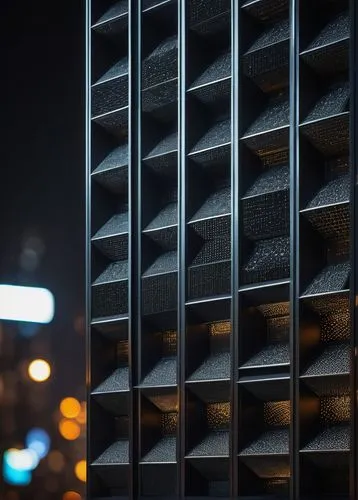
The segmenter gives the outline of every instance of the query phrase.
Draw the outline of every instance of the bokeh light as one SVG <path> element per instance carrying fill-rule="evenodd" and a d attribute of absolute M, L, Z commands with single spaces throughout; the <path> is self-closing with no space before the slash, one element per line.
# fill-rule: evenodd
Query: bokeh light
<path fill-rule="evenodd" d="M 50 446 L 50 438 L 47 432 L 40 428 L 35 428 L 28 432 L 26 439 L 26 446 L 37 454 L 40 459 L 44 458 L 48 454 Z"/>
<path fill-rule="evenodd" d="M 57 473 L 61 472 L 64 468 L 65 464 L 65 462 L 63 454 L 59 451 L 58 450 L 54 450 L 49 453 L 48 458 L 48 465 L 51 470 L 56 473 Z"/>
<path fill-rule="evenodd" d="M 34 470 L 37 466 L 39 462 L 39 458 L 37 454 L 34 450 L 26 449 L 18 450 L 20 449 L 11 449 L 7 451 L 6 460 L 10 468 L 21 471 L 29 471 Z"/>
<path fill-rule="evenodd" d="M 10 485 L 22 486 L 26 486 L 31 483 L 32 477 L 31 471 L 27 470 L 19 470 L 12 467 L 9 463 L 9 455 L 11 458 L 11 454 L 19 450 L 9 450 L 4 452 L 3 459 L 3 478 L 6 483 Z"/>
<path fill-rule="evenodd" d="M 60 406 L 60 410 L 63 416 L 67 418 L 76 418 L 79 414 L 81 410 L 81 406 L 78 400 L 72 397 L 66 397 L 61 401 Z"/>
<path fill-rule="evenodd" d="M 78 479 L 83 482 L 86 482 L 86 468 L 87 470 L 86 460 L 80 460 L 75 466 L 75 474 Z"/>
<path fill-rule="evenodd" d="M 80 434 L 80 427 L 78 423 L 74 421 L 66 419 L 62 419 L 59 424 L 59 431 L 63 438 L 70 441 L 74 440 L 78 438 Z"/>
<path fill-rule="evenodd" d="M 42 288 L 17 286 L 4 284 L 0 286 L 0 319 L 16 321 L 33 322 L 43 324 L 47 324 L 51 322 L 54 316 L 55 305 L 53 295 L 49 290 Z"/>
<path fill-rule="evenodd" d="M 79 413 L 76 419 L 79 424 L 84 425 L 86 424 L 87 406 L 85 401 L 82 401 L 81 404 L 81 408 Z"/>
<path fill-rule="evenodd" d="M 29 377 L 33 380 L 37 382 L 43 382 L 47 380 L 50 376 L 51 374 L 51 368 L 48 362 L 42 359 L 36 359 L 29 364 L 28 371 Z"/>
<path fill-rule="evenodd" d="M 81 496 L 78 492 L 72 491 L 69 491 L 65 492 L 62 498 L 62 500 L 81 500 Z"/>

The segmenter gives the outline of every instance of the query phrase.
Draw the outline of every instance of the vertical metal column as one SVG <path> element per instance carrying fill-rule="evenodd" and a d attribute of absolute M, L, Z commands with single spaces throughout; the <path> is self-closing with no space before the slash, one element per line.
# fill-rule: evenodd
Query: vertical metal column
<path fill-rule="evenodd" d="M 128 354 L 129 360 L 130 408 L 131 412 L 129 425 L 130 446 L 129 455 L 130 463 L 129 498 L 133 499 L 137 498 L 140 486 L 140 480 L 138 471 L 139 427 L 138 390 L 137 392 L 141 342 L 140 341 L 141 331 L 141 207 L 140 191 L 141 181 L 140 169 L 141 163 L 141 90 L 140 86 L 141 64 L 141 0 L 130 0 L 129 5 L 128 32 L 129 46 L 129 74 L 128 78 L 129 104 L 128 153 L 129 221 L 129 270 L 128 297 L 129 301 L 128 316 L 128 333 L 129 347 Z"/>
<path fill-rule="evenodd" d="M 85 310 L 86 332 L 86 375 L 87 397 L 87 421 L 89 422 L 91 418 L 91 356 L 91 257 L 91 247 L 90 243 L 91 233 L 91 134 L 91 128 L 90 124 L 91 118 L 91 95 L 90 91 L 91 81 L 91 0 L 86 0 L 86 13 L 85 24 L 86 42 L 85 85 L 85 158 L 86 180 L 86 222 L 85 220 L 86 228 L 85 235 L 86 239 L 85 246 Z M 90 467 L 89 460 L 87 460 L 86 498 L 91 498 L 91 483 L 92 477 L 90 473 Z M 86 443 L 87 457 L 91 456 L 90 450 L 91 448 L 91 435 L 89 426 L 87 426 Z"/>
<path fill-rule="evenodd" d="M 187 133 L 186 120 L 186 99 L 187 77 L 186 71 L 187 57 L 187 2 L 183 0 L 178 0 L 178 62 L 179 66 L 178 103 L 178 214 L 178 328 L 178 379 L 179 401 L 178 447 L 177 451 L 178 469 L 178 490 L 179 498 L 184 498 L 185 492 L 186 415 L 186 391 L 185 387 L 186 373 L 186 295 L 186 258 L 187 254 L 186 225 L 187 157 L 186 151 L 187 147 L 186 142 Z"/>
<path fill-rule="evenodd" d="M 350 500 L 356 500 L 358 493 L 358 406 L 358 312 L 357 305 L 358 283 L 358 235 L 357 231 L 358 215 L 358 122 L 358 78 L 357 74 L 358 60 L 358 5 L 356 0 L 350 0 L 349 4 L 350 10 L 350 56 L 349 60 L 350 68 L 350 171 L 351 186 L 350 199 L 351 204 L 350 219 L 351 223 L 350 238 L 350 257 L 351 271 L 350 294 L 351 322 L 351 412 L 351 432 L 350 455 Z"/>
<path fill-rule="evenodd" d="M 240 135 L 239 119 L 240 107 L 239 97 L 240 81 L 240 45 L 239 41 L 240 33 L 240 4 L 235 0 L 231 0 L 231 7 L 231 119 L 231 260 L 231 321 L 232 325 L 231 346 L 231 424 L 230 463 L 231 489 L 230 493 L 232 498 L 238 498 L 238 410 L 238 350 L 239 318 L 239 240 L 240 236 L 239 209 L 239 151 L 240 143 L 239 139 Z"/>
<path fill-rule="evenodd" d="M 299 461 L 299 347 L 299 279 L 300 273 L 299 264 L 300 260 L 299 251 L 299 209 L 300 205 L 299 184 L 299 0 L 290 0 L 290 66 L 289 70 L 290 120 L 290 245 L 290 366 L 290 389 L 291 411 L 290 440 L 290 458 L 291 480 L 290 496 L 291 500 L 299 500 L 300 496 Z"/>

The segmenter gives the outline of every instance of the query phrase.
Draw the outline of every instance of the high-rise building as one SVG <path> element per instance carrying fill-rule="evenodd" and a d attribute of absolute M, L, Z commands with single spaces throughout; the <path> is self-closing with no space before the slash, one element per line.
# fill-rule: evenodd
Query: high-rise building
<path fill-rule="evenodd" d="M 357 266 L 356 247 L 357 84 L 356 80 L 358 11 L 355 0 L 87 0 L 88 56 L 87 88 L 88 322 L 89 429 L 88 438 L 88 499 L 195 498 L 356 500 L 358 496 L 357 461 L 357 334 L 355 304 Z"/>

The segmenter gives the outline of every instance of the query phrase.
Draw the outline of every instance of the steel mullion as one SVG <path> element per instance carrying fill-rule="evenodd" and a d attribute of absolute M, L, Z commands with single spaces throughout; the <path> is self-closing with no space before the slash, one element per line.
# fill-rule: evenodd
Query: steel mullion
<path fill-rule="evenodd" d="M 291 475 L 290 484 L 290 500 L 299 500 L 300 496 L 299 437 L 299 396 L 299 285 L 300 269 L 299 264 L 300 260 L 299 247 L 300 238 L 299 227 L 299 185 L 299 63 L 299 0 L 290 0 L 290 24 L 291 28 L 290 45 L 289 93 L 290 97 L 290 214 L 290 343 L 290 395 L 291 407 L 290 440 L 289 446 Z"/>
<path fill-rule="evenodd" d="M 178 179 L 178 301 L 178 322 L 177 326 L 178 350 L 177 374 L 179 397 L 179 416 L 177 438 L 178 486 L 178 498 L 185 498 L 185 476 L 186 412 L 186 393 L 185 389 L 186 369 L 186 305 L 186 263 L 187 249 L 186 226 L 187 168 L 186 139 L 187 135 L 186 118 L 187 60 L 187 2 L 183 0 L 178 0 L 178 80 Z"/>
<path fill-rule="evenodd" d="M 239 129 L 240 111 L 239 100 L 240 78 L 240 45 L 239 41 L 240 31 L 240 3 L 235 0 L 231 0 L 231 66 L 232 70 L 231 93 L 231 323 L 232 327 L 231 342 L 231 412 L 230 467 L 230 492 L 231 498 L 238 498 L 238 425 L 239 419 L 238 410 L 238 356 L 239 314 L 239 243 L 240 238 L 239 213 L 239 153 L 240 143 L 239 138 L 240 134 Z"/>
<path fill-rule="evenodd" d="M 357 125 L 358 113 L 358 79 L 356 74 L 358 61 L 358 52 L 357 48 L 358 40 L 358 6 L 356 0 L 350 0 L 350 55 L 349 59 L 350 69 L 350 87 L 351 91 L 350 104 L 350 159 L 351 187 L 350 200 L 351 204 L 350 209 L 350 263 L 351 267 L 350 290 L 351 332 L 351 375 L 350 379 L 351 399 L 351 432 L 350 455 L 350 500 L 356 500 L 358 493 L 358 459 L 357 455 L 358 445 L 358 410 L 357 406 L 358 402 L 358 368 L 357 364 L 358 344 L 358 312 L 356 304 L 356 297 L 358 290 L 358 265 L 357 261 L 358 253 L 357 231 L 358 211 L 358 203 L 357 199 L 358 195 L 357 171 L 358 151 L 358 129 Z"/>
<path fill-rule="evenodd" d="M 141 35 L 140 30 L 141 0 L 131 0 L 128 5 L 128 39 L 129 51 L 128 55 L 129 67 L 129 99 L 128 158 L 129 206 L 129 285 L 128 293 L 129 307 L 128 322 L 130 394 L 130 461 L 129 498 L 133 500 L 138 497 L 139 483 L 138 463 L 139 459 L 138 453 L 139 449 L 139 424 L 140 426 L 137 389 L 140 357 L 141 311 L 141 267 L 140 194 L 140 185 L 141 177 L 140 172 L 141 144 L 140 140 L 141 112 L 140 85 L 141 63 Z"/>

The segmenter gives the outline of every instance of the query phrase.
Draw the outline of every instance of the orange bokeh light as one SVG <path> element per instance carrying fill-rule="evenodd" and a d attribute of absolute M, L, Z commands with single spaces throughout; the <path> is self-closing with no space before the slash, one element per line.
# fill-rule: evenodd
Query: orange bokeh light
<path fill-rule="evenodd" d="M 61 401 L 60 406 L 60 410 L 63 416 L 67 418 L 76 418 L 79 414 L 81 410 L 81 406 L 78 400 L 72 397 L 66 397 Z"/>
<path fill-rule="evenodd" d="M 65 492 L 62 498 L 64 500 L 81 500 L 82 497 L 81 496 L 78 492 L 72 491 L 68 491 L 66 492 Z"/>
<path fill-rule="evenodd" d="M 74 440 L 78 438 L 80 434 L 80 427 L 78 423 L 74 421 L 66 419 L 62 419 L 59 424 L 59 431 L 63 438 L 70 441 Z"/>
<path fill-rule="evenodd" d="M 86 424 L 86 415 L 87 411 L 86 407 L 86 403 L 87 402 L 83 401 L 81 403 L 81 408 L 79 413 L 77 417 L 76 418 L 77 422 L 82 425 Z"/>
<path fill-rule="evenodd" d="M 75 466 L 75 474 L 78 479 L 83 482 L 87 481 L 86 480 L 86 468 L 87 470 L 86 460 L 80 460 Z"/>

